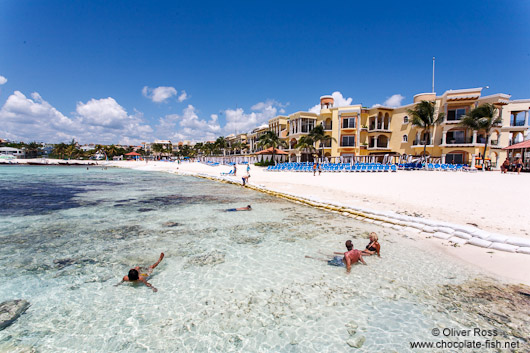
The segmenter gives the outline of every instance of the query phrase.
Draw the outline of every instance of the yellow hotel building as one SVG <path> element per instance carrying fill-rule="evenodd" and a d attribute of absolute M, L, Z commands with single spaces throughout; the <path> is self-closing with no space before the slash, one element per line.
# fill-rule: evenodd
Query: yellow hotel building
<path fill-rule="evenodd" d="M 327 134 L 335 139 L 322 146 L 323 156 L 330 162 L 340 162 L 369 161 L 390 162 L 403 161 L 423 155 L 424 142 L 427 141 L 426 155 L 445 163 L 465 163 L 474 167 L 476 158 L 482 155 L 485 141 L 485 133 L 470 130 L 459 125 L 461 117 L 482 103 L 492 103 L 498 108 L 502 119 L 502 125 L 492 129 L 486 157 L 490 158 L 493 166 L 497 167 L 508 154 L 502 148 L 521 141 L 529 137 L 529 123 L 530 99 L 511 101 L 508 94 L 497 94 L 482 96 L 482 87 L 472 89 L 450 90 L 438 96 L 434 93 L 422 93 L 415 96 L 412 104 L 396 107 L 375 106 L 371 108 L 363 107 L 359 104 L 335 108 L 333 96 L 321 96 L 320 101 L 321 108 L 319 114 L 308 112 L 297 112 L 287 116 L 278 116 L 269 120 L 268 129 L 274 132 L 287 143 L 288 160 L 292 162 L 314 161 L 312 154 L 294 148 L 301 137 L 308 134 L 317 124 L 322 124 Z M 424 132 L 411 124 L 407 111 L 422 100 L 435 102 L 436 116 L 440 111 L 445 114 L 444 121 L 429 132 Z M 250 148 L 251 152 L 255 152 L 255 148 Z"/>

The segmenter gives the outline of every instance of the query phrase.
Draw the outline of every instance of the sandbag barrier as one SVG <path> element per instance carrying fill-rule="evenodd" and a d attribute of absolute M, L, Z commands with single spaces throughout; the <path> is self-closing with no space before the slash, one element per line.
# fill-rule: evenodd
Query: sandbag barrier
<path fill-rule="evenodd" d="M 472 245 L 495 250 L 530 255 L 530 239 L 518 237 L 511 237 L 501 234 L 488 232 L 475 227 L 453 224 L 445 222 L 397 214 L 393 212 L 371 210 L 339 204 L 328 203 L 312 198 L 302 197 L 297 195 L 270 190 L 262 186 L 247 183 L 245 187 L 250 189 L 293 202 L 352 217 L 358 220 L 394 229 L 400 231 L 412 232 L 417 234 L 446 240 L 456 245 Z M 193 176 L 214 181 L 241 186 L 241 182 L 224 177 L 216 177 L 199 173 L 175 172 L 175 174 Z"/>

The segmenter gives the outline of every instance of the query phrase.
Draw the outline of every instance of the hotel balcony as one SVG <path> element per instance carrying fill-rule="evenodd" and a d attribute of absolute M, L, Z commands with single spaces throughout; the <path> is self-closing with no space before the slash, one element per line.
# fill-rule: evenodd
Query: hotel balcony
<path fill-rule="evenodd" d="M 369 150 L 388 150 L 390 149 L 388 145 L 389 144 L 380 144 L 378 143 L 377 145 L 373 144 L 368 145 L 367 148 Z"/>
<path fill-rule="evenodd" d="M 391 132 L 389 125 L 379 124 L 371 124 L 368 129 L 369 132 Z"/>
<path fill-rule="evenodd" d="M 331 131 L 332 129 L 332 125 L 330 124 L 324 124 L 322 125 L 325 131 Z"/>
<path fill-rule="evenodd" d="M 425 143 L 425 140 L 414 140 L 412 143 L 412 147 L 423 147 Z M 427 141 L 427 147 L 433 147 L 433 141 L 431 140 L 429 141 Z"/>

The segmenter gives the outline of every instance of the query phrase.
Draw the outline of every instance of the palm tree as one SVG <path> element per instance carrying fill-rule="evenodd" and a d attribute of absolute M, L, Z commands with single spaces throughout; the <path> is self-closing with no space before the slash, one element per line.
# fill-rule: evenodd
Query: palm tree
<path fill-rule="evenodd" d="M 280 139 L 277 134 L 272 131 L 266 131 L 258 140 L 258 146 L 262 148 L 267 148 L 272 147 L 272 159 L 275 165 L 277 163 L 274 159 L 275 154 L 275 150 L 279 147 L 283 147 L 287 145 L 286 142 Z"/>
<path fill-rule="evenodd" d="M 225 138 L 221 136 L 216 139 L 215 143 L 219 149 L 223 152 L 223 155 L 226 155 L 226 149 L 228 145 L 226 140 Z"/>
<path fill-rule="evenodd" d="M 160 156 L 161 154 L 164 150 L 164 148 L 162 144 L 155 143 L 151 145 L 151 148 L 155 155 L 156 156 Z"/>
<path fill-rule="evenodd" d="M 64 143 L 60 143 L 53 146 L 52 155 L 63 159 L 66 152 L 67 145 Z"/>
<path fill-rule="evenodd" d="M 407 109 L 408 114 L 412 116 L 412 125 L 421 128 L 423 132 L 430 132 L 431 128 L 433 128 L 442 122 L 444 118 L 444 113 L 439 113 L 435 117 L 435 103 L 430 101 L 422 101 L 415 105 L 413 109 Z M 423 156 L 424 162 L 426 157 L 426 147 L 428 143 L 427 139 L 425 139 L 424 144 L 424 149 Z"/>
<path fill-rule="evenodd" d="M 489 103 L 485 103 L 470 111 L 468 115 L 464 115 L 461 120 L 460 125 L 471 129 L 475 131 L 485 131 L 485 136 L 484 151 L 482 157 L 482 170 L 485 171 L 485 159 L 489 137 L 490 137 L 492 127 L 496 126 L 502 123 L 502 119 L 498 114 L 498 109 L 494 105 Z"/>
<path fill-rule="evenodd" d="M 319 142 L 319 146 L 318 153 L 319 159 L 323 159 L 322 158 L 324 143 L 328 141 L 335 141 L 337 140 L 333 137 L 325 134 L 325 132 L 324 128 L 322 125 L 318 125 L 310 131 L 308 135 L 315 143 Z"/>
<path fill-rule="evenodd" d="M 106 156 L 109 158 L 111 158 L 119 154 L 118 148 L 113 144 L 109 146 L 106 146 L 105 148 Z"/>
<path fill-rule="evenodd" d="M 40 150 L 41 146 L 40 144 L 34 141 L 26 145 L 26 151 L 29 155 L 31 157 L 37 157 L 38 154 Z"/>
<path fill-rule="evenodd" d="M 311 136 L 307 135 L 301 137 L 295 146 L 295 148 L 311 153 L 312 156 L 315 151 L 317 150 L 314 146 L 315 142 Z"/>

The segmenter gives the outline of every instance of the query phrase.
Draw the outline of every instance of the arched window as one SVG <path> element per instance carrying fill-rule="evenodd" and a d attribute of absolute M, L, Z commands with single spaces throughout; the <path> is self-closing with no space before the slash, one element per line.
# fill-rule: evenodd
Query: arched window
<path fill-rule="evenodd" d="M 404 116 L 403 120 L 403 124 L 407 124 L 409 121 L 409 117 L 408 116 Z"/>
<path fill-rule="evenodd" d="M 407 135 L 403 135 L 402 143 L 403 142 L 408 142 L 408 136 Z"/>

